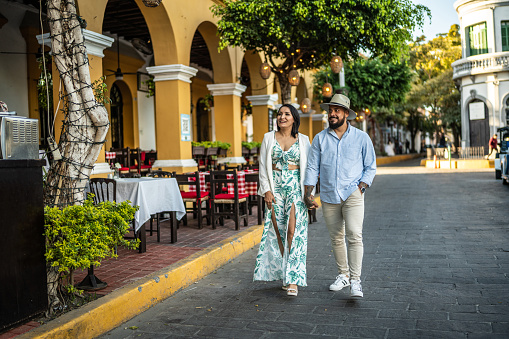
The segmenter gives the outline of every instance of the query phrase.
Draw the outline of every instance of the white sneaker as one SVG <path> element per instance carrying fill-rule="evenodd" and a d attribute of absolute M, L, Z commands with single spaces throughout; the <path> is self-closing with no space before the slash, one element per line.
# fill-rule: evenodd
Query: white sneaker
<path fill-rule="evenodd" d="M 361 282 L 360 280 L 351 280 L 350 292 L 350 296 L 353 297 L 363 297 Z"/>
<path fill-rule="evenodd" d="M 344 274 L 341 274 L 337 276 L 335 281 L 334 283 L 330 285 L 329 289 L 332 291 L 339 291 L 345 287 L 349 286 L 350 284 L 349 278 L 348 276 Z"/>

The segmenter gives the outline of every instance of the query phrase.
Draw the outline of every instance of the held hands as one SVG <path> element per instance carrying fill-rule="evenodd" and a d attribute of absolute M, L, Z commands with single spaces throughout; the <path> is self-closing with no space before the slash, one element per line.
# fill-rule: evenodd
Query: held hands
<path fill-rule="evenodd" d="M 267 206 L 270 211 L 272 208 L 272 203 L 274 202 L 275 204 L 275 199 L 271 191 L 267 191 L 265 194 L 264 199 Z"/>
<path fill-rule="evenodd" d="M 309 195 L 304 197 L 304 202 L 308 208 L 309 209 L 314 209 L 318 207 L 318 204 L 315 202 L 314 197 L 313 195 Z"/>

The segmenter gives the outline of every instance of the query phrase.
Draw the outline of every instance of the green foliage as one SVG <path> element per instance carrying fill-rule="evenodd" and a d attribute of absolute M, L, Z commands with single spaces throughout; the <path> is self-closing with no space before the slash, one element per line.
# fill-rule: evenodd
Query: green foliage
<path fill-rule="evenodd" d="M 154 78 L 151 78 L 141 83 L 148 85 L 147 86 L 149 91 L 146 97 L 149 98 L 155 95 L 155 83 L 153 79 Z"/>
<path fill-rule="evenodd" d="M 204 146 L 202 147 L 208 148 L 213 147 L 220 148 L 228 150 L 231 148 L 231 144 L 226 142 L 216 141 L 205 141 L 199 142 L 193 141 L 191 142 L 192 146 L 197 147 Z"/>
<path fill-rule="evenodd" d="M 451 63 L 461 58 L 461 39 L 458 25 L 452 25 L 448 33 L 444 33 L 426 43 L 423 42 L 424 38 L 419 39 L 411 45 L 410 62 L 418 77 L 412 88 L 411 94 L 408 99 L 409 104 L 413 105 L 409 110 L 415 110 L 419 107 L 429 109 L 430 115 L 420 124 L 423 131 L 439 133 L 443 129 L 450 128 L 455 136 L 455 144 L 459 145 L 461 126 L 460 94 L 452 78 L 453 72 Z"/>
<path fill-rule="evenodd" d="M 206 97 L 200 99 L 199 102 L 200 103 L 202 103 L 207 111 L 210 111 L 211 107 L 213 107 L 214 103 L 213 96 L 210 94 L 208 94 L 204 96 Z"/>
<path fill-rule="evenodd" d="M 356 59 L 361 50 L 369 51 L 374 55 L 387 55 L 398 57 L 406 50 L 406 41 L 411 40 L 411 33 L 416 26 L 422 27 L 425 14 L 430 16 L 430 11 L 423 5 L 414 5 L 410 0 L 378 0 L 362 1 L 340 0 L 289 0 L 277 1 L 255 0 L 225 0 L 223 5 L 215 5 L 211 8 L 215 16 L 219 16 L 218 29 L 221 38 L 220 47 L 240 46 L 246 50 L 262 51 L 267 57 L 285 59 L 291 56 L 290 52 L 300 48 L 302 55 L 295 57 L 300 68 L 314 69 L 330 61 L 330 57 L 335 53 L 344 57 L 350 56 Z"/>
<path fill-rule="evenodd" d="M 82 205 L 69 206 L 62 209 L 55 207 L 45 207 L 45 214 L 46 260 L 51 267 L 58 267 L 58 271 L 65 275 L 70 274 L 77 269 L 88 269 L 91 265 L 99 266 L 101 260 L 107 257 L 117 257 L 114 249 L 116 245 L 124 246 L 133 249 L 138 246 L 139 240 L 131 241 L 124 239 L 124 235 L 128 232 L 129 224 L 138 208 L 130 206 L 127 201 L 121 203 L 109 202 L 104 202 L 97 205 L 93 204 L 92 198 L 89 197 Z"/>
<path fill-rule="evenodd" d="M 99 78 L 92 83 L 92 87 L 94 92 L 94 95 L 98 103 L 99 103 L 104 106 L 104 105 L 111 104 L 111 99 L 105 94 L 109 91 L 105 82 L 106 78 L 106 76 L 104 76 Z"/>
<path fill-rule="evenodd" d="M 363 59 L 351 62 L 345 65 L 345 79 L 348 81 L 345 88 L 351 101 L 351 108 L 358 112 L 368 108 L 377 120 L 383 120 L 388 116 L 393 116 L 392 121 L 401 118 L 397 116 L 395 108 L 398 104 L 402 103 L 411 87 L 412 72 L 405 61 L 394 62 L 381 58 L 375 58 L 373 59 Z M 314 76 L 314 90 L 315 96 L 322 100 L 321 89 L 327 78 L 333 85 L 334 90 L 340 89 L 339 84 L 339 75 L 332 72 L 329 66 L 317 72 Z"/>
<path fill-rule="evenodd" d="M 437 76 L 447 70 L 452 68 L 451 64 L 455 61 L 461 58 L 461 41 L 458 25 L 452 25 L 448 33 L 442 34 L 426 43 L 423 43 L 424 36 L 418 39 L 410 45 L 410 63 L 412 67 L 417 73 L 421 81 L 424 82 L 432 78 Z"/>
<path fill-rule="evenodd" d="M 48 53 L 44 53 L 44 59 L 42 56 L 37 58 L 38 68 L 42 71 L 37 82 L 38 99 L 39 109 L 52 112 L 53 108 L 53 83 L 51 69 L 52 56 Z M 43 61 L 46 61 L 46 67 L 44 67 Z M 46 68 L 46 77 L 44 72 L 44 68 Z"/>
<path fill-rule="evenodd" d="M 243 147 L 245 147 L 250 150 L 256 147 L 261 147 L 261 143 L 259 142 L 254 142 L 256 141 L 249 142 L 243 141 L 242 144 Z"/>
<path fill-rule="evenodd" d="M 368 0 L 364 1 L 342 0 L 283 0 L 277 1 L 255 0 L 226 0 L 221 4 L 213 5 L 211 9 L 214 15 L 219 17 L 218 28 L 221 49 L 231 46 L 238 46 L 245 50 L 262 52 L 276 75 L 280 84 L 283 102 L 288 101 L 290 88 L 287 79 L 289 71 L 293 69 L 316 69 L 327 64 L 334 54 L 341 56 L 344 60 L 357 59 L 361 51 L 365 51 L 374 56 L 384 55 L 396 61 L 408 50 L 407 41 L 411 41 L 413 29 L 417 26 L 422 27 L 425 15 L 430 16 L 429 8 L 421 5 L 415 5 L 409 0 Z"/>

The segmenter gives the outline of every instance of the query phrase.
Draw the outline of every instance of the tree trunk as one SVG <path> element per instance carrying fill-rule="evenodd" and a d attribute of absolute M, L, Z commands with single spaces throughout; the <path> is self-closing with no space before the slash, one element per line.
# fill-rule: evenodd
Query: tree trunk
<path fill-rule="evenodd" d="M 284 73 L 276 73 L 277 75 L 280 86 L 281 94 L 282 98 L 281 99 L 283 104 L 291 104 L 291 86 L 288 80 L 288 74 Z"/>
<path fill-rule="evenodd" d="M 105 108 L 96 101 L 91 84 L 87 53 L 84 43 L 80 24 L 77 19 L 75 4 L 74 0 L 48 0 L 48 19 L 50 27 L 52 48 L 52 54 L 66 93 L 63 95 L 65 114 L 64 124 L 58 147 L 63 159 L 53 162 L 47 176 L 45 191 L 45 204 L 51 206 L 58 206 L 62 207 L 82 202 L 84 198 L 84 188 L 92 170 L 93 166 L 99 155 L 109 127 L 108 114 Z"/>

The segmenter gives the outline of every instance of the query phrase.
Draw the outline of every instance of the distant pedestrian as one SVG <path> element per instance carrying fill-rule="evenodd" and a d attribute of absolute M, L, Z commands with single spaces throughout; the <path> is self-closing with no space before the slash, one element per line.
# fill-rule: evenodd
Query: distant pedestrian
<path fill-rule="evenodd" d="M 386 144 L 384 150 L 388 157 L 389 156 L 394 156 L 395 154 L 394 146 L 393 145 L 391 139 L 390 141 L 389 139 L 388 144 Z"/>
<path fill-rule="evenodd" d="M 308 210 L 303 201 L 304 185 L 304 178 L 310 144 L 309 137 L 298 132 L 300 121 L 297 109 L 293 105 L 285 104 L 279 110 L 277 114 L 277 130 L 265 134 L 260 150 L 259 167 L 259 175 L 260 181 L 258 194 L 264 197 L 266 205 L 266 214 L 261 242 L 259 247 L 254 274 L 254 280 L 270 281 L 283 280 L 283 290 L 287 290 L 287 296 L 298 296 L 298 286 L 307 286 L 306 266 L 308 222 Z"/>
<path fill-rule="evenodd" d="M 350 99 L 342 94 L 335 94 L 329 103 L 320 104 L 320 107 L 328 112 L 329 127 L 316 135 L 313 140 L 309 156 L 305 179 L 305 196 L 304 201 L 310 209 L 318 207 L 311 192 L 320 176 L 320 196 L 325 222 L 328 229 L 339 274 L 329 288 L 332 291 L 338 291 L 350 285 L 350 296 L 355 297 L 363 297 L 361 282 L 361 276 L 363 253 L 363 245 L 362 232 L 364 216 L 364 191 L 372 184 L 376 171 L 376 156 L 370 137 L 364 132 L 352 126 L 347 120 L 354 120 L 357 114 L 350 109 Z M 345 237 L 348 243 L 346 247 Z"/>
<path fill-rule="evenodd" d="M 410 141 L 407 139 L 406 138 L 405 145 L 405 151 L 406 153 L 410 153 Z"/>
<path fill-rule="evenodd" d="M 490 138 L 489 143 L 489 153 L 486 158 L 488 159 L 494 150 L 496 151 L 494 152 L 498 152 L 498 145 L 497 134 L 495 134 Z"/>

